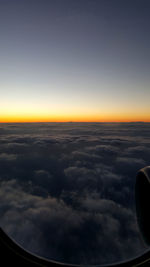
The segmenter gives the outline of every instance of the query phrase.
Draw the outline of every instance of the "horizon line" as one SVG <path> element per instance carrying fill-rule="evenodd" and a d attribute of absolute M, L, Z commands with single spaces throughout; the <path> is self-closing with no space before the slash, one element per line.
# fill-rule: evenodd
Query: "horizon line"
<path fill-rule="evenodd" d="M 18 121 L 5 121 L 7 122 L 3 121 L 5 122 L 0 122 L 0 124 L 13 124 L 11 123 L 15 124 L 14 123 L 18 124 L 31 123 L 29 124 L 34 123 L 150 123 L 150 121 L 23 121 L 25 122 L 21 121 L 22 122 Z"/>

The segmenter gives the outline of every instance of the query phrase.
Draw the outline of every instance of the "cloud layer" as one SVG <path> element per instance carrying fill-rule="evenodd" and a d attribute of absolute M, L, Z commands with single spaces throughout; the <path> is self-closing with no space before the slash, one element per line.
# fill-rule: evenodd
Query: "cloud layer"
<path fill-rule="evenodd" d="M 135 177 L 138 170 L 149 164 L 150 154 L 150 124 L 146 123 L 120 124 L 104 124 L 94 123 L 90 124 L 70 123 L 47 123 L 43 124 L 0 124 L 0 225 L 7 233 L 26 249 L 41 256 L 68 263 L 85 264 L 98 264 L 111 263 L 133 257 L 142 252 L 145 248 L 140 236 L 136 220 L 134 194 Z"/>

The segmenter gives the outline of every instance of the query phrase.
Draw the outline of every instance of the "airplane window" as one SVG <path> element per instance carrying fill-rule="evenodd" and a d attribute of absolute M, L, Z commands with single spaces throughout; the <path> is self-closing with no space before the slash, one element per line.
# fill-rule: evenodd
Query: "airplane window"
<path fill-rule="evenodd" d="M 11 238 L 28 251 L 42 257 L 64 263 L 75 264 L 95 265 L 110 264 L 131 259 L 147 251 L 148 247 L 142 237 L 137 223 L 134 191 L 137 171 L 150 164 L 150 108 L 149 104 L 150 94 L 150 55 L 149 51 L 150 43 L 149 27 L 150 23 L 150 2 L 146 0 L 137 1 L 101 0 L 0 0 L 0 31 L 1 35 L 0 54 L 0 202 L 0 226 Z"/>

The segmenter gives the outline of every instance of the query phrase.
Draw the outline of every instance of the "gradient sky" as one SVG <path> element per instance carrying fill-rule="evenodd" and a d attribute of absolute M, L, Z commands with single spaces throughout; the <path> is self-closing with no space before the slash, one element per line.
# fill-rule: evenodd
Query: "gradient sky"
<path fill-rule="evenodd" d="M 47 0 L 0 0 L 0 122 L 45 121 L 150 121 L 150 0 Z"/>

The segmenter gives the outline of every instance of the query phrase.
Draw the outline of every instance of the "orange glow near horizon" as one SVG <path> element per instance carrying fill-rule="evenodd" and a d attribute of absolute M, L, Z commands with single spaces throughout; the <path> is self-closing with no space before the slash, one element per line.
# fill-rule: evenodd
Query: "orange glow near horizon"
<path fill-rule="evenodd" d="M 0 123 L 81 122 L 150 122 L 150 79 L 149 56 L 149 26 L 150 20 L 144 6 L 137 7 L 137 11 L 133 12 L 128 12 L 128 6 L 124 9 L 120 5 L 111 3 L 107 9 L 107 1 L 89 1 L 93 4 L 91 9 L 87 0 L 83 10 L 82 2 L 74 9 L 71 1 L 65 1 L 64 8 L 62 8 L 62 1 L 39 1 L 35 8 L 31 8 L 30 1 L 24 1 L 24 8 L 20 5 L 10 0 L 6 9 L 5 4 L 0 7 L 2 14 L 0 17 L 1 37 L 1 42 L 0 57 L 1 61 L 0 84 Z"/>
<path fill-rule="evenodd" d="M 68 115 L 64 114 L 60 115 L 52 114 L 54 115 L 34 115 L 31 114 L 27 115 L 17 115 L 14 114 L 10 115 L 6 115 L 0 116 L 0 123 L 28 123 L 49 122 L 135 122 L 137 121 L 150 122 L 150 117 L 149 115 L 139 114 L 114 114 L 94 115 L 78 115 L 80 114 L 72 115 Z"/>

